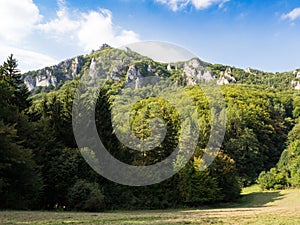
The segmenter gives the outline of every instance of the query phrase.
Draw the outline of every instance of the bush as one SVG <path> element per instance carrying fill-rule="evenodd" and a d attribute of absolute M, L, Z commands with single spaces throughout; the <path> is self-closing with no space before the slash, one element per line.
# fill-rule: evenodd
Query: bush
<path fill-rule="evenodd" d="M 91 183 L 84 180 L 78 180 L 75 184 L 69 191 L 68 198 L 67 197 L 68 204 L 67 208 L 72 210 L 89 211 L 100 211 L 104 209 L 105 207 L 104 195 L 102 193 L 97 183 Z"/>
<path fill-rule="evenodd" d="M 263 190 L 267 190 L 274 189 L 274 187 L 276 183 L 276 181 L 274 175 L 272 173 L 263 171 L 259 176 L 257 182 L 258 180 L 258 183 Z"/>

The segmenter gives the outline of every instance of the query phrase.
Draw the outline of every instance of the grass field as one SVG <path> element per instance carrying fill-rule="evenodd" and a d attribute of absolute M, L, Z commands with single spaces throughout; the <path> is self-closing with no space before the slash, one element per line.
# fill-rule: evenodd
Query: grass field
<path fill-rule="evenodd" d="M 45 212 L 15 211 L 0 211 L 0 224 L 52 224 L 50 225 L 59 224 L 257 224 L 262 225 L 266 224 L 275 225 L 300 224 L 300 190 L 290 190 L 267 192 L 260 192 L 257 187 L 252 187 L 247 189 L 243 190 L 243 197 L 239 202 L 232 204 L 224 204 L 213 207 L 215 208 L 188 209 L 166 210 L 144 211 L 121 211 L 98 213 Z"/>

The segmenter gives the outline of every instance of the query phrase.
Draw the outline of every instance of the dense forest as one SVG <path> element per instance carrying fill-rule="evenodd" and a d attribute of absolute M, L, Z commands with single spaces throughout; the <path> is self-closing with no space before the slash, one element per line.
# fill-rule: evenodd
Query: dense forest
<path fill-rule="evenodd" d="M 165 65 L 151 61 L 147 58 L 135 57 L 135 65 L 142 74 L 150 73 L 147 64 L 156 69 L 155 73 L 166 77 L 182 87 L 196 105 L 199 131 L 196 149 L 186 166 L 170 178 L 160 183 L 147 186 L 134 187 L 114 183 L 97 174 L 84 160 L 75 140 L 72 128 L 72 109 L 74 96 L 80 80 L 80 76 L 65 81 L 56 87 L 45 90 L 39 88 L 29 91 L 18 68 L 16 59 L 11 55 L 0 67 L 0 183 L 1 209 L 54 209 L 96 211 L 112 209 L 159 209 L 183 206 L 196 206 L 221 202 L 234 201 L 240 197 L 241 188 L 257 182 L 265 189 L 295 187 L 300 186 L 300 95 L 298 91 L 289 89 L 286 81 L 276 82 L 273 75 L 267 75 L 260 80 L 257 74 L 255 80 L 249 78 L 250 74 L 234 68 L 232 72 L 238 80 L 236 84 L 224 85 L 220 87 L 225 99 L 226 109 L 226 132 L 221 148 L 212 164 L 206 170 L 198 170 L 211 130 L 211 114 L 207 98 L 199 85 L 186 85 L 185 81 L 180 75 L 180 63 L 178 64 L 179 70 L 166 70 Z M 96 124 L 100 138 L 112 155 L 121 161 L 138 166 L 150 165 L 168 156 L 179 143 L 181 121 L 176 109 L 166 101 L 160 98 L 152 97 L 138 101 L 131 109 L 130 128 L 139 139 L 143 140 L 151 135 L 149 124 L 152 118 L 159 117 L 164 119 L 167 129 L 166 137 L 161 144 L 146 154 L 132 150 L 119 141 L 112 125 L 111 116 L 118 94 L 128 80 L 126 73 L 128 67 L 124 70 L 120 69 L 120 79 L 107 79 L 97 98 L 96 109 Z M 142 95 L 153 91 L 149 85 L 142 88 L 129 89 L 129 96 Z M 226 69 L 219 65 L 210 65 L 215 76 Z M 93 54 L 85 59 L 91 63 Z M 116 116 L 122 116 L 123 111 L 119 110 Z M 100 55 L 108 49 L 95 53 Z M 83 66 L 83 71 L 89 70 L 87 66 Z M 190 133 L 194 132 L 191 126 Z"/>

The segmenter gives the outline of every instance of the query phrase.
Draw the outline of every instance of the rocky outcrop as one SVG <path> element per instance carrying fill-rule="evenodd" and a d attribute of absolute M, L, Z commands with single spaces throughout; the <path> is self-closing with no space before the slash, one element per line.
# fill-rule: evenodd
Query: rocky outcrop
<path fill-rule="evenodd" d="M 243 71 L 240 69 L 216 64 L 212 65 L 204 62 L 197 58 L 186 61 L 169 63 L 170 64 L 156 62 L 127 48 L 126 50 L 114 49 L 107 45 L 103 45 L 100 50 L 92 52 L 92 55 L 80 56 L 61 62 L 60 64 L 35 71 L 31 71 L 23 75 L 24 82 L 30 91 L 37 87 L 47 87 L 51 86 L 56 87 L 60 86 L 59 84 L 82 75 L 87 75 L 93 78 L 100 78 L 118 82 L 122 81 L 134 88 L 142 87 L 146 81 L 146 77 L 169 77 L 182 85 L 195 85 L 204 82 L 214 82 L 220 85 L 225 85 L 238 82 L 241 83 L 251 83 L 251 75 L 256 76 L 255 79 L 259 79 L 263 76 L 277 76 L 277 74 L 266 73 L 253 69 L 248 68 Z M 300 90 L 300 69 L 293 72 L 278 74 L 286 77 L 287 75 L 289 80 L 292 73 L 294 78 L 289 88 Z M 287 83 L 281 85 L 287 86 Z"/>
<path fill-rule="evenodd" d="M 140 72 L 136 67 L 135 65 L 130 65 L 126 75 L 126 83 L 130 86 L 135 88 L 136 89 L 140 87 L 140 84 L 142 80 L 142 76 Z"/>
<path fill-rule="evenodd" d="M 79 56 L 72 59 L 66 60 L 57 65 L 49 67 L 35 71 L 31 71 L 24 74 L 23 76 L 24 82 L 27 87 L 30 91 L 34 89 L 36 87 L 47 87 L 51 86 L 56 87 L 60 81 L 64 82 L 69 79 L 72 79 L 78 75 L 82 69 L 83 66 L 85 62 L 84 58 L 81 56 Z"/>
<path fill-rule="evenodd" d="M 53 73 L 52 69 L 45 69 L 38 71 L 39 72 L 35 75 L 31 76 L 27 76 L 24 78 L 24 82 L 30 92 L 32 90 L 36 87 L 47 87 L 51 86 L 56 87 L 58 83 L 57 79 L 53 74 Z"/>
<path fill-rule="evenodd" d="M 214 79 L 214 77 L 211 72 L 209 72 L 206 68 L 206 64 L 197 58 L 195 58 L 190 60 L 184 64 L 183 72 L 185 77 L 186 77 L 186 81 L 188 85 L 194 85 L 202 81 L 210 81 Z"/>
<path fill-rule="evenodd" d="M 217 85 L 226 85 L 232 83 L 236 83 L 236 78 L 232 75 L 232 71 L 230 67 L 226 68 L 225 72 L 221 72 L 220 77 L 217 81 Z"/>
<path fill-rule="evenodd" d="M 295 75 L 296 79 L 300 78 L 300 71 L 296 70 L 294 72 L 293 70 L 293 75 Z"/>
<path fill-rule="evenodd" d="M 152 65 L 148 65 L 147 70 L 149 72 L 153 72 L 153 70 L 151 66 Z"/>
<path fill-rule="evenodd" d="M 249 67 L 243 70 L 247 73 L 253 73 L 251 71 L 251 67 L 250 69 Z"/>
<path fill-rule="evenodd" d="M 128 70 L 127 72 L 126 79 L 127 82 L 134 81 L 139 77 L 141 77 L 141 75 L 139 71 L 135 66 L 136 65 L 131 65 Z"/>
<path fill-rule="evenodd" d="M 32 76 L 27 76 L 24 78 L 24 82 L 30 92 L 32 90 L 36 87 L 36 81 L 34 77 Z"/>
<path fill-rule="evenodd" d="M 294 71 L 293 72 L 294 77 L 295 75 L 295 80 L 292 80 L 291 83 L 292 88 L 296 90 L 300 90 L 300 71 L 296 70 Z"/>
<path fill-rule="evenodd" d="M 89 68 L 89 75 L 92 79 L 93 78 L 97 77 L 97 71 L 96 62 L 95 58 L 92 58 Z"/>
<path fill-rule="evenodd" d="M 228 85 L 229 83 L 229 82 L 226 78 L 222 77 L 221 78 L 217 80 L 217 85 Z"/>

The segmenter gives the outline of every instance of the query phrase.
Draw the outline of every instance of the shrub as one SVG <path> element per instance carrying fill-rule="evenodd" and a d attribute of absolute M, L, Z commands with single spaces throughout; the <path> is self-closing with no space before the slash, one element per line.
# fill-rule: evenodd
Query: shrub
<path fill-rule="evenodd" d="M 274 175 L 272 173 L 263 171 L 259 176 L 257 182 L 258 180 L 258 183 L 263 190 L 268 190 L 273 189 L 276 183 L 276 181 Z"/>
<path fill-rule="evenodd" d="M 104 209 L 105 205 L 104 196 L 101 191 L 98 184 L 96 183 L 91 183 L 84 180 L 78 180 L 73 187 L 69 190 L 68 198 L 68 209 L 74 210 L 91 211 L 100 211 Z"/>

